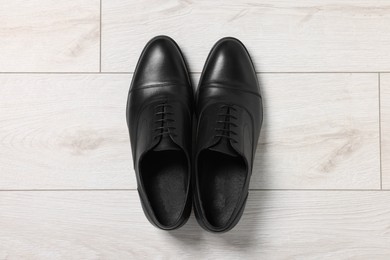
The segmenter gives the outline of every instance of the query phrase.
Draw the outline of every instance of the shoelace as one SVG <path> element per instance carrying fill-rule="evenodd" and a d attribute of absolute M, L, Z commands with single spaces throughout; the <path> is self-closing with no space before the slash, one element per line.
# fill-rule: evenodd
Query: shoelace
<path fill-rule="evenodd" d="M 222 126 L 220 127 L 216 127 L 215 130 L 217 133 L 214 137 L 219 137 L 226 138 L 230 140 L 235 143 L 239 143 L 238 142 L 235 138 L 238 134 L 232 129 L 237 127 L 237 124 L 232 121 L 238 120 L 237 119 L 237 117 L 232 114 L 237 112 L 237 109 L 232 105 L 222 105 L 220 108 L 220 112 L 218 115 L 219 120 L 216 121 L 217 124 Z"/>
<path fill-rule="evenodd" d="M 155 121 L 154 138 L 158 138 L 161 136 L 167 135 L 176 136 L 175 132 L 174 134 L 175 127 L 170 124 L 175 121 L 172 116 L 173 114 L 174 113 L 168 110 L 172 110 L 172 106 L 165 101 L 163 101 L 163 102 L 156 105 L 155 108 Z"/>

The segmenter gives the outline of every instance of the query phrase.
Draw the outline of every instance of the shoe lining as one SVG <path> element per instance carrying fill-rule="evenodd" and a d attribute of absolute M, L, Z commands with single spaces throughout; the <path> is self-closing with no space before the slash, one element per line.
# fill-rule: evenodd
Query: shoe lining
<path fill-rule="evenodd" d="M 247 173 L 245 161 L 241 157 L 237 156 L 228 155 L 218 152 L 206 150 L 199 154 L 198 164 L 200 199 L 208 222 L 215 227 L 224 227 L 229 220 L 237 206 L 244 187 Z"/>
<path fill-rule="evenodd" d="M 186 157 L 182 151 L 152 151 L 147 153 L 142 160 L 140 167 L 140 174 L 148 199 L 158 221 L 165 226 L 170 226 L 176 223 L 180 216 L 184 208 L 186 202 L 188 175 L 188 169 Z"/>

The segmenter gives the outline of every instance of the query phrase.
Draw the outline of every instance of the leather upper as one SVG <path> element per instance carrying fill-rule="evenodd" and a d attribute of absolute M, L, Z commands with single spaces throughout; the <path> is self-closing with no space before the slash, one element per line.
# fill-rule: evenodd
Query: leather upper
<path fill-rule="evenodd" d="M 154 215 L 153 210 L 148 203 L 148 197 L 143 186 L 142 179 L 139 173 L 139 163 L 143 155 L 155 147 L 163 137 L 170 138 L 171 141 L 185 153 L 188 159 L 189 170 L 190 169 L 191 147 L 191 127 L 193 112 L 193 91 L 188 74 L 184 59 L 176 43 L 170 38 L 166 36 L 159 36 L 154 38 L 147 44 L 142 53 L 134 73 L 128 97 L 127 110 L 127 120 L 131 143 L 134 166 L 137 175 L 138 189 L 145 212 L 151 222 L 163 229 L 172 229 L 178 227 L 165 227 L 159 224 Z M 166 111 L 165 115 L 171 116 L 161 126 L 159 122 L 162 107 Z M 167 134 L 161 133 L 168 130 Z"/>
<path fill-rule="evenodd" d="M 196 101 L 196 116 L 197 124 L 196 145 L 194 155 L 195 172 L 194 181 L 195 204 L 201 223 L 206 229 L 217 232 L 230 229 L 239 216 L 246 199 L 248 190 L 250 177 L 252 170 L 253 162 L 263 117 L 262 112 L 262 102 L 259 85 L 254 67 L 247 51 L 241 42 L 234 38 L 224 38 L 217 42 L 211 51 L 204 67 L 200 81 Z M 244 158 L 248 169 L 247 177 L 240 204 L 231 217 L 230 226 L 216 228 L 206 221 L 201 204 L 201 198 L 199 198 L 199 190 L 197 162 L 200 152 L 211 147 L 217 143 L 223 138 L 216 129 L 218 129 L 221 115 L 229 114 L 230 135 L 229 140 L 231 147 Z"/>

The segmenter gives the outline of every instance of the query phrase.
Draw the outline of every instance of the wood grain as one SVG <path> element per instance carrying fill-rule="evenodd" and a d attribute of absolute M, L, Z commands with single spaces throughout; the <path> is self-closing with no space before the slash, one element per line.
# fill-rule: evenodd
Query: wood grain
<path fill-rule="evenodd" d="M 309 259 L 390 259 L 390 72 L 390 37 L 390 6 L 388 0 L 326 0 L 320 1 L 194 0 L 91 0 L 77 1 L 31 0 L 1 1 L 0 13 L 0 259 Z M 137 193 L 125 116 L 126 99 L 132 75 L 119 73 L 133 71 L 143 47 L 150 38 L 160 34 L 169 35 L 176 40 L 184 52 L 196 86 L 205 59 L 213 44 L 223 36 L 235 36 L 244 42 L 253 58 L 261 84 L 264 104 L 264 123 L 256 155 L 249 199 L 243 216 L 236 228 L 226 234 L 211 234 L 200 228 L 193 216 L 183 228 L 172 232 L 164 232 L 153 227 L 144 217 Z M 101 70 L 112 74 L 84 74 Z"/>
<path fill-rule="evenodd" d="M 0 198 L 0 259 L 174 259 L 345 259 L 387 259 L 390 255 L 390 234 L 389 230 L 390 220 L 389 192 L 381 191 L 356 192 L 352 191 L 252 191 L 243 217 L 234 230 L 224 234 L 211 234 L 201 229 L 192 217 L 183 228 L 172 232 L 167 232 L 156 229 L 144 217 L 136 191 L 86 191 L 56 192 L 2 192 Z"/>
<path fill-rule="evenodd" d="M 381 104 L 380 108 L 381 114 L 381 148 L 382 170 L 382 189 L 390 189 L 390 74 L 381 74 L 380 76 Z"/>
<path fill-rule="evenodd" d="M 41 71 L 46 72 L 57 71 L 99 71 L 99 58 L 100 18 L 99 0 L 86 0 L 82 1 L 74 0 L 67 1 L 41 0 L 25 1 L 19 0 L 2 1 L 0 11 L 0 72 L 34 72 Z"/>
<path fill-rule="evenodd" d="M 334 188 L 355 189 L 380 189 L 379 123 L 378 108 L 378 83 L 376 74 L 262 74 L 258 77 L 262 83 L 262 91 L 264 103 L 264 123 L 257 151 L 252 182 L 252 187 L 287 189 L 301 188 L 314 189 L 330 189 Z"/>
<path fill-rule="evenodd" d="M 183 49 L 189 63 L 191 71 L 200 72 L 208 53 L 215 42 L 220 38 L 226 36 L 238 37 L 247 45 L 259 72 L 367 72 L 390 71 L 390 53 L 388 49 L 390 42 L 390 11 L 389 2 L 385 0 L 335 0 L 315 1 L 305 0 L 297 1 L 281 0 L 273 1 L 241 0 L 213 1 L 203 0 L 199 1 L 177 0 L 160 1 L 152 0 L 140 1 L 128 0 L 103 1 L 102 18 L 102 71 L 133 71 L 142 49 L 148 40 L 156 35 L 165 34 L 174 38 Z"/>
<path fill-rule="evenodd" d="M 130 147 L 125 117 L 125 107 L 131 75 L 0 75 L 1 94 L 0 99 L 0 156 L 1 174 L 0 189 L 121 189 L 136 188 L 135 176 L 132 166 Z M 256 157 L 251 185 L 252 189 L 374 189 L 380 187 L 379 152 L 379 132 L 377 75 L 373 74 L 260 74 L 264 99 L 264 124 Z"/>
<path fill-rule="evenodd" d="M 130 79 L 130 75 L 54 75 L 0 75 L 0 83 L 2 87 L 0 97 L 0 160 L 1 174 L 0 189 L 16 189 L 119 188 L 127 188 L 134 187 L 130 146 L 126 123 L 125 108 Z"/>

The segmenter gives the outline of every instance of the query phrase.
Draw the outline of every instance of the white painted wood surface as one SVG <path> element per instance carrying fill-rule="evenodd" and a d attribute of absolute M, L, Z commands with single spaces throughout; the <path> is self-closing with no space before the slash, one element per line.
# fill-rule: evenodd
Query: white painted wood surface
<path fill-rule="evenodd" d="M 249 197 L 247 207 L 242 219 L 235 229 L 225 234 L 212 234 L 201 229 L 193 217 L 182 229 L 172 232 L 165 232 L 157 229 L 148 223 L 143 214 L 136 191 L 53 191 L 44 192 L 0 192 L 0 259 L 201 259 L 386 259 L 390 254 L 390 229 L 389 191 L 252 191 Z"/>
<path fill-rule="evenodd" d="M 381 89 L 381 130 L 382 134 L 381 137 L 381 141 L 382 147 L 381 145 L 382 169 L 382 185 L 384 189 L 390 189 L 390 74 L 385 73 L 380 75 Z"/>
<path fill-rule="evenodd" d="M 66 1 L 46 0 L 14 0 L 10 1 L 2 0 L 0 6 L 0 72 L 35 72 L 40 71 L 44 72 L 53 71 L 61 72 L 68 71 L 99 71 L 99 50 L 100 28 L 100 0 L 70 0 Z"/>
<path fill-rule="evenodd" d="M 130 147 L 125 117 L 125 108 L 131 75 L 118 74 L 102 75 L 13 75 L 0 75 L 0 85 L 5 89 L 0 96 L 0 141 L 2 145 L 0 152 L 0 164 L 2 168 L 2 179 L 0 189 L 136 189 L 135 175 L 132 166 Z M 378 77 L 374 74 L 339 74 L 259 74 L 264 100 L 264 124 L 256 157 L 251 187 L 255 189 L 380 189 L 379 121 L 378 106 Z"/>
<path fill-rule="evenodd" d="M 0 259 L 262 259 L 390 259 L 390 72 L 390 15 L 389 2 L 385 0 L 265 1 L 246 0 L 208 1 L 175 0 L 159 1 L 110 0 L 30 1 L 0 1 Z M 128 89 L 135 65 L 145 43 L 152 37 L 161 34 L 167 34 L 173 37 L 184 50 L 195 84 L 207 55 L 214 42 L 224 36 L 236 36 L 246 44 L 255 62 L 263 92 L 265 119 L 258 149 L 247 208 L 241 222 L 230 232 L 219 235 L 207 233 L 198 226 L 193 216 L 185 226 L 175 232 L 164 232 L 151 226 L 144 216 L 138 199 L 125 117 L 125 108 Z"/>
<path fill-rule="evenodd" d="M 124 0 L 103 1 L 102 71 L 133 71 L 138 57 L 144 44 L 156 34 L 166 34 L 175 38 L 182 48 L 188 59 L 191 71 L 200 72 L 209 51 L 218 39 L 225 36 L 235 36 L 242 40 L 246 45 L 253 57 L 258 71 L 267 72 L 323 72 L 390 71 L 390 53 L 388 49 L 390 45 L 390 15 L 389 2 L 385 0 L 325 0 L 320 1 L 308 0 L 291 1 L 287 0 L 266 1 L 262 0 L 219 0 L 215 1 L 203 0 L 198 1 L 178 0 L 157 1 L 153 0 L 134 1 Z"/>
<path fill-rule="evenodd" d="M 2 89 L 0 97 L 0 156 L 1 174 L 0 189 L 58 189 L 135 188 L 132 166 L 130 144 L 126 125 L 125 108 L 131 75 L 56 75 L 38 74 L 10 75 L 0 75 L 0 85 Z"/>
<path fill-rule="evenodd" d="M 264 104 L 264 123 L 256 156 L 252 187 L 267 189 L 375 189 L 380 188 L 379 125 L 378 104 L 378 89 L 377 74 L 339 74 L 261 74 L 259 78 L 262 84 Z"/>

